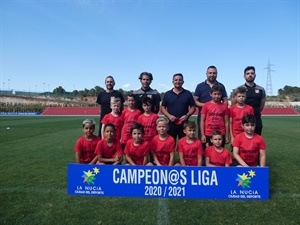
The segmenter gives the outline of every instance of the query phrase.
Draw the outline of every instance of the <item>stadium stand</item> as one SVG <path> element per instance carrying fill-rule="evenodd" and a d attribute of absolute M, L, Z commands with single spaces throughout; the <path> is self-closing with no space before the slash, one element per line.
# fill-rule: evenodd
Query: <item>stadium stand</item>
<path fill-rule="evenodd" d="M 41 115 L 99 115 L 99 107 L 47 107 L 42 113 Z"/>
<path fill-rule="evenodd" d="M 284 108 L 279 108 L 273 107 L 275 108 L 264 108 L 262 112 L 262 115 L 293 115 L 298 114 L 298 111 L 295 109 L 290 107 Z"/>
<path fill-rule="evenodd" d="M 42 113 L 41 115 L 99 115 L 99 107 L 47 107 Z M 264 107 L 262 114 L 265 115 L 294 115 L 298 114 L 297 110 L 293 108 L 272 108 L 266 107 L 265 109 Z M 197 112 L 195 112 L 194 115 L 197 115 Z"/>

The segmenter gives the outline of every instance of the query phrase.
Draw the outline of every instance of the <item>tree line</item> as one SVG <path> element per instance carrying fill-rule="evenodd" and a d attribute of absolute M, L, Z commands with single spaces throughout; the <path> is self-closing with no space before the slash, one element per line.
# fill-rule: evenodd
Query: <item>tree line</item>
<path fill-rule="evenodd" d="M 53 94 L 58 95 L 70 95 L 80 97 L 85 97 L 92 96 L 96 97 L 101 92 L 105 90 L 105 89 L 99 86 L 95 86 L 94 88 L 89 89 L 85 88 L 84 90 L 74 90 L 71 92 L 67 92 L 61 85 L 53 90 Z M 268 96 L 267 99 L 272 100 L 276 100 L 280 101 L 287 98 L 288 95 L 290 101 L 300 101 L 300 87 L 294 86 L 290 86 L 286 85 L 282 88 L 278 89 L 278 91 L 277 95 L 273 96 Z M 125 97 L 126 97 L 133 92 L 133 90 L 127 91 L 124 90 L 120 88 L 121 89 L 115 89 L 118 90 Z M 165 92 L 161 92 L 163 93 L 160 93 L 163 99 L 164 93 Z M 231 93 L 230 96 L 233 96 L 233 93 Z"/>

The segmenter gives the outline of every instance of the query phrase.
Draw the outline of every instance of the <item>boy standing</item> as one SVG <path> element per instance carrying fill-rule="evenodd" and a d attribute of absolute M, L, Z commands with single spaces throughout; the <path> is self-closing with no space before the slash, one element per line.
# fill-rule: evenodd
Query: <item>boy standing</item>
<path fill-rule="evenodd" d="M 211 140 L 210 142 L 212 131 L 215 130 L 220 130 L 222 135 L 223 140 L 222 145 L 224 148 L 225 144 L 229 142 L 229 110 L 226 104 L 221 102 L 222 92 L 222 87 L 219 85 L 214 85 L 211 89 L 210 94 L 213 99 L 209 102 L 205 103 L 201 111 L 201 120 L 200 124 L 201 134 L 201 139 L 202 143 L 206 143 L 206 146 L 212 145 Z"/>
<path fill-rule="evenodd" d="M 196 126 L 195 122 L 191 121 L 186 121 L 184 124 L 184 132 L 186 135 L 185 137 L 181 138 L 178 142 L 177 146 L 177 150 L 179 154 L 179 163 L 176 164 L 176 166 L 181 166 L 179 165 L 186 166 L 202 166 L 202 160 L 203 150 L 201 141 L 195 137 L 196 133 Z"/>
<path fill-rule="evenodd" d="M 245 114 L 242 119 L 242 125 L 244 132 L 237 135 L 234 140 L 233 145 L 233 155 L 238 164 L 239 165 L 244 167 L 253 166 L 258 166 L 258 158 L 259 160 L 259 166 L 263 167 L 266 166 L 266 145 L 264 139 L 259 135 L 255 133 L 256 120 L 254 115 Z"/>
<path fill-rule="evenodd" d="M 234 97 L 236 104 L 231 106 L 230 109 L 230 129 L 231 143 L 233 143 L 235 136 L 244 131 L 242 125 L 242 119 L 245 114 L 249 114 L 254 115 L 254 109 L 249 105 L 245 104 L 246 94 L 246 90 L 244 87 L 240 87 L 236 89 L 236 91 Z"/>
<path fill-rule="evenodd" d="M 144 113 L 138 117 L 138 121 L 137 122 L 143 125 L 145 133 L 144 131 L 144 134 L 143 139 L 150 143 L 153 137 L 157 135 L 156 124 L 156 120 L 158 119 L 158 115 L 157 114 L 152 112 L 151 110 L 153 103 L 152 99 L 148 97 L 145 97 L 142 101 L 142 105 Z"/>
<path fill-rule="evenodd" d="M 114 124 L 115 128 L 115 136 L 116 140 L 120 141 L 121 139 L 121 131 L 124 123 L 123 118 L 120 111 L 121 109 L 121 100 L 118 98 L 112 98 L 111 101 L 111 106 L 112 112 L 106 115 L 105 115 L 102 121 L 102 123 L 101 136 L 104 137 L 104 128 L 105 124 L 111 123 Z"/>
<path fill-rule="evenodd" d="M 174 138 L 167 133 L 169 128 L 169 123 L 168 119 L 164 117 L 161 117 L 157 119 L 156 124 L 156 128 L 158 132 L 158 136 L 157 134 L 151 141 L 150 144 L 150 148 L 152 152 L 153 158 L 153 163 L 149 163 L 149 165 L 153 165 L 154 164 L 158 166 L 171 166 L 174 164 L 174 160 L 175 142 Z"/>
<path fill-rule="evenodd" d="M 124 121 L 124 125 L 121 132 L 121 141 L 122 149 L 124 149 L 126 142 L 130 139 L 132 139 L 131 132 L 130 130 L 132 125 L 136 122 L 137 122 L 139 116 L 142 114 L 141 111 L 136 108 L 136 102 L 135 97 L 133 94 L 129 94 L 127 98 L 127 108 L 123 110 L 122 114 Z"/>

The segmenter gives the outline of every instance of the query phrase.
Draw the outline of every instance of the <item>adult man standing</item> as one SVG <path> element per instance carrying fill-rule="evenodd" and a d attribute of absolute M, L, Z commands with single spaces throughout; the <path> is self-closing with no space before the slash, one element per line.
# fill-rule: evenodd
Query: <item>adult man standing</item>
<path fill-rule="evenodd" d="M 158 113 L 160 108 L 160 104 L 161 98 L 159 92 L 156 90 L 151 88 L 150 85 L 153 79 L 153 77 L 151 73 L 147 72 L 142 72 L 139 77 L 142 87 L 139 89 L 133 92 L 136 98 L 136 107 L 142 112 L 144 111 L 142 107 L 142 101 L 144 97 L 148 97 L 152 99 L 153 103 L 151 110 L 153 112 L 157 114 Z"/>
<path fill-rule="evenodd" d="M 223 88 L 221 100 L 226 104 L 228 103 L 227 98 L 227 93 L 224 85 L 221 83 L 217 81 L 217 76 L 218 72 L 216 67 L 212 65 L 208 67 L 206 73 L 207 79 L 203 82 L 197 85 L 194 95 L 195 103 L 198 108 L 198 116 L 197 120 L 198 124 L 198 138 L 201 139 L 200 125 L 201 117 L 201 110 L 204 104 L 205 103 L 211 101 L 212 99 L 210 95 L 211 87 L 214 85 L 219 85 Z"/>
<path fill-rule="evenodd" d="M 166 92 L 163 98 L 161 108 L 162 113 L 169 119 L 169 128 L 168 133 L 174 138 L 175 142 L 178 135 L 178 139 L 179 139 L 185 136 L 183 129 L 183 123 L 188 120 L 188 119 L 195 111 L 195 102 L 192 93 L 182 87 L 184 82 L 183 76 L 181 73 L 173 74 L 173 80 L 172 82 L 174 86 L 172 89 Z"/>
<path fill-rule="evenodd" d="M 111 106 L 110 108 L 111 98 L 117 97 L 121 99 L 121 112 L 123 108 L 124 99 L 122 95 L 119 91 L 114 90 L 115 82 L 113 77 L 111 76 L 107 76 L 105 80 L 105 82 L 106 90 L 103 91 L 99 93 L 99 94 L 96 101 L 99 105 L 100 115 L 100 123 L 98 136 L 101 137 L 101 132 L 102 124 L 101 122 L 105 115 L 111 112 Z"/>
<path fill-rule="evenodd" d="M 256 77 L 255 68 L 254 66 L 249 66 L 244 69 L 244 74 L 245 84 L 238 87 L 244 87 L 246 90 L 246 98 L 245 103 L 253 107 L 256 120 L 256 122 L 255 133 L 261 135 L 263 126 L 261 118 L 261 113 L 265 105 L 266 94 L 264 88 L 256 84 L 254 81 Z M 232 105 L 236 103 L 236 100 L 233 98 L 231 102 Z"/>

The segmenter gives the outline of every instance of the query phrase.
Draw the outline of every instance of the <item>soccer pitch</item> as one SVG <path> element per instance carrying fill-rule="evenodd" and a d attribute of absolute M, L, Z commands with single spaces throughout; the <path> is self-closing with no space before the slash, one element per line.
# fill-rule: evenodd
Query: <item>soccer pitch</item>
<path fill-rule="evenodd" d="M 71 196 L 67 194 L 67 164 L 75 161 L 73 148 L 78 137 L 82 136 L 81 123 L 86 117 L 49 117 L 35 116 L 31 117 L 1 116 L 0 121 L 1 160 L 0 164 L 1 173 L 0 194 L 0 224 L 95 224 L 233 224 L 237 225 L 264 224 L 299 224 L 300 218 L 299 212 L 300 206 L 300 166 L 299 162 L 300 156 L 300 117 L 281 117 L 277 116 L 263 117 L 264 126 L 263 133 L 267 146 L 267 163 L 270 173 L 270 201 L 216 200 L 164 199 L 127 198 Z M 98 117 L 93 118 L 98 122 Z"/>

